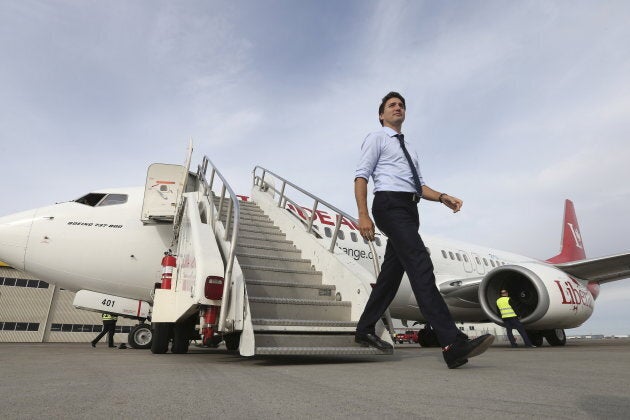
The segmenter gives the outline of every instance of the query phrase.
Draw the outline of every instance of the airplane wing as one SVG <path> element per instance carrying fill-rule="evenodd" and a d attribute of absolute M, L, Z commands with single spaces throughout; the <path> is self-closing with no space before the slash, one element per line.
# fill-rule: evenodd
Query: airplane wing
<path fill-rule="evenodd" d="M 600 283 L 605 283 L 624 279 L 630 277 L 630 253 L 616 255 L 589 259 L 559 264 L 555 264 L 555 267 L 570 275 L 587 281 L 591 281 Z"/>

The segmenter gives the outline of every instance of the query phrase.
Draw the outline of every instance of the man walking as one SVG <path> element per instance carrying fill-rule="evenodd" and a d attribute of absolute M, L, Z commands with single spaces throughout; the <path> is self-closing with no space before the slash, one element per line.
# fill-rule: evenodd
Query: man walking
<path fill-rule="evenodd" d="M 512 332 L 513 329 L 516 329 L 523 339 L 525 347 L 535 347 L 530 340 L 524 328 L 512 306 L 512 303 L 507 290 L 501 290 L 500 292 L 501 296 L 497 300 L 496 304 L 500 311 L 501 317 L 506 329 L 507 335 L 512 347 L 518 347 L 518 346 Z"/>
<path fill-rule="evenodd" d="M 367 240 L 374 240 L 375 227 L 369 215 L 367 204 L 367 187 L 370 176 L 374 181 L 374 197 L 372 211 L 376 225 L 388 238 L 385 255 L 379 276 L 357 326 L 355 341 L 363 345 L 374 347 L 386 352 L 394 351 L 391 345 L 375 335 L 375 326 L 392 301 L 399 287 L 404 271 L 408 276 L 418 305 L 424 317 L 432 326 L 443 349 L 443 357 L 449 368 L 456 368 L 468 362 L 468 358 L 476 356 L 484 352 L 494 340 L 494 336 L 487 334 L 471 340 L 457 328 L 440 293 L 436 286 L 431 259 L 418 232 L 419 226 L 419 216 L 417 206 L 420 198 L 441 203 L 455 212 L 459 211 L 463 203 L 460 199 L 434 190 L 425 184 L 420 172 L 417 155 L 405 140 L 401 130 L 405 119 L 406 105 L 404 98 L 398 92 L 390 92 L 383 98 L 379 108 L 379 120 L 383 128 L 368 135 L 363 143 L 361 157 L 355 173 L 354 189 L 358 209 L 360 234 Z"/>
<path fill-rule="evenodd" d="M 114 346 L 114 337 L 115 329 L 117 321 L 117 316 L 110 313 L 102 313 L 103 330 L 91 343 L 92 347 L 95 347 L 99 340 L 106 334 L 108 334 L 108 347 L 112 348 L 116 346 Z"/>

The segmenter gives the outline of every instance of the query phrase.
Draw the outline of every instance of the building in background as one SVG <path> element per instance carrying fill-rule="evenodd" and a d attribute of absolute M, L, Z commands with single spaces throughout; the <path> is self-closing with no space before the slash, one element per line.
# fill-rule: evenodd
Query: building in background
<path fill-rule="evenodd" d="M 72 305 L 75 293 L 37 279 L 30 275 L 12 268 L 0 262 L 0 342 L 90 342 L 102 328 L 101 313 L 75 309 Z M 137 324 L 137 320 L 119 318 L 116 328 L 115 343 L 127 343 L 127 336 L 132 326 Z"/>

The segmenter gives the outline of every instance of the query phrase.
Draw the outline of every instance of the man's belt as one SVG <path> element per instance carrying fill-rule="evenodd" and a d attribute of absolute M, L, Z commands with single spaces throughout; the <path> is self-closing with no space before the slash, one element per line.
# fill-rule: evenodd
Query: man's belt
<path fill-rule="evenodd" d="M 377 194 L 384 194 L 392 196 L 400 199 L 417 203 L 420 201 L 421 197 L 419 194 L 411 192 L 391 191 L 378 191 L 374 193 Z"/>

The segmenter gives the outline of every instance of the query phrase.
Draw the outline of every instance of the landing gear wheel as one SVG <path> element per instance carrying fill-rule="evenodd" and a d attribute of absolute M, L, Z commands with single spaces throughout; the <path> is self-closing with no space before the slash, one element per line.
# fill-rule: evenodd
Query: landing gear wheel
<path fill-rule="evenodd" d="M 237 351 L 239 347 L 240 339 L 240 333 L 231 333 L 223 336 L 223 339 L 225 343 L 226 347 L 229 351 Z"/>
<path fill-rule="evenodd" d="M 152 334 L 151 327 L 147 324 L 142 323 L 134 326 L 131 330 L 128 335 L 128 343 L 132 348 L 139 349 L 147 349 L 151 348 L 153 335 Z"/>
<path fill-rule="evenodd" d="M 550 330 L 544 331 L 544 336 L 549 344 L 552 346 L 564 346 L 566 343 L 566 335 L 564 329 L 554 329 Z"/>
<path fill-rule="evenodd" d="M 434 330 L 430 326 L 426 326 L 418 332 L 418 344 L 422 347 L 441 347 L 437 339 L 437 336 Z"/>
<path fill-rule="evenodd" d="M 537 347 L 541 347 L 543 343 L 543 336 L 541 332 L 539 331 L 531 331 L 527 330 L 526 332 L 529 338 L 533 345 Z"/>
<path fill-rule="evenodd" d="M 154 354 L 165 354 L 168 350 L 168 344 L 170 340 L 171 336 L 172 328 L 172 323 L 152 323 L 152 337 L 151 352 Z"/>

